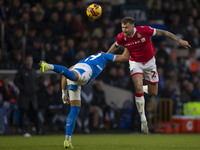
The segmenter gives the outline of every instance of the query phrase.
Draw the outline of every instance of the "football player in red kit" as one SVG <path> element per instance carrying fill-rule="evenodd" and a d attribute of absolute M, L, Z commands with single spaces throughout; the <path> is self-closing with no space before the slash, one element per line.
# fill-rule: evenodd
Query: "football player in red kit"
<path fill-rule="evenodd" d="M 124 17 L 121 22 L 122 32 L 117 35 L 116 41 L 110 48 L 107 53 L 113 53 L 118 49 L 120 45 L 122 45 L 127 48 L 130 52 L 129 64 L 130 72 L 135 88 L 135 96 L 136 104 L 141 120 L 141 131 L 146 134 L 149 132 L 144 108 L 145 104 L 143 93 L 144 92 L 151 95 L 156 96 L 158 92 L 158 84 L 159 80 L 157 72 L 156 64 L 154 54 L 155 56 L 155 48 L 150 38 L 152 36 L 164 36 L 175 41 L 176 41 L 182 46 L 188 49 L 191 48 L 191 47 L 188 42 L 179 38 L 172 33 L 171 33 L 167 31 L 153 28 L 149 26 L 135 26 L 135 20 L 131 17 Z M 143 86 L 143 78 L 147 81 L 147 85 Z"/>

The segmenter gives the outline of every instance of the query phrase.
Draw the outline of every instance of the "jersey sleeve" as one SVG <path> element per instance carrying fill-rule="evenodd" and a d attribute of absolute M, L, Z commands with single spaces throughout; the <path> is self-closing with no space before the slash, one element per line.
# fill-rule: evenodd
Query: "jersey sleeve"
<path fill-rule="evenodd" d="M 124 43 L 123 38 L 121 34 L 118 34 L 116 38 L 116 44 L 117 46 L 125 44 Z"/>
<path fill-rule="evenodd" d="M 110 53 L 103 53 L 104 57 L 107 61 L 114 61 L 115 60 L 115 56 L 117 56 Z"/>
<path fill-rule="evenodd" d="M 156 29 L 149 26 L 142 26 L 142 29 L 145 35 L 150 36 L 154 36 L 156 33 Z"/>

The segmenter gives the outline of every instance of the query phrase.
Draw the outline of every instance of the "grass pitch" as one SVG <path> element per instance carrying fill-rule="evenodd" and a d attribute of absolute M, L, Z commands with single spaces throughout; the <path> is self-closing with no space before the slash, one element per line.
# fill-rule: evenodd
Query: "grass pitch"
<path fill-rule="evenodd" d="M 74 135 L 72 138 L 73 145 L 75 150 L 200 150 L 200 135 L 196 134 L 184 134 L 174 135 L 152 134 L 147 135 L 133 134 L 99 134 L 97 135 Z M 34 136 L 30 137 L 16 136 L 0 136 L 0 150 L 63 150 L 64 134 L 63 136 L 59 135 L 54 135 L 50 136 Z"/>

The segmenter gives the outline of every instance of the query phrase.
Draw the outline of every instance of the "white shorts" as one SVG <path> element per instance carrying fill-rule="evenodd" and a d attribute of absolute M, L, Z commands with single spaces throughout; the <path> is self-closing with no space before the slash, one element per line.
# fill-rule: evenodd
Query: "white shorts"
<path fill-rule="evenodd" d="M 81 100 L 80 91 L 81 93 L 81 85 L 85 85 L 90 79 L 92 74 L 92 70 L 90 66 L 87 64 L 83 63 L 79 63 L 75 65 L 71 70 L 72 70 L 78 73 L 79 77 L 78 81 L 74 81 L 67 79 L 68 89 L 69 93 L 69 97 L 70 101 L 73 100 Z"/>
<path fill-rule="evenodd" d="M 79 63 L 75 65 L 72 69 L 74 71 L 78 73 L 79 77 L 78 81 L 74 81 L 74 84 L 79 86 L 80 85 L 85 85 L 90 79 L 92 74 L 92 70 L 90 66 L 88 64 L 84 63 Z"/>
<path fill-rule="evenodd" d="M 148 61 L 149 62 L 144 63 L 132 61 L 129 60 L 129 67 L 131 76 L 133 76 L 137 74 L 143 74 L 145 80 L 150 83 L 153 84 L 155 84 L 159 82 L 159 79 L 156 66 L 156 61 L 154 56 L 153 58 Z"/>

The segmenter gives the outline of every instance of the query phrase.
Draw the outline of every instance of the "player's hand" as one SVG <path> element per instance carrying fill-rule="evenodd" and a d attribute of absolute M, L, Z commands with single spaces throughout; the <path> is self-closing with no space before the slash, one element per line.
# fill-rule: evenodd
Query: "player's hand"
<path fill-rule="evenodd" d="M 70 104 L 69 97 L 68 96 L 64 96 L 62 99 L 64 104 Z"/>
<path fill-rule="evenodd" d="M 62 90 L 62 99 L 64 104 L 69 104 L 70 103 L 69 98 L 67 94 L 67 90 Z"/>
<path fill-rule="evenodd" d="M 181 39 L 179 40 L 179 44 L 187 49 L 190 49 L 191 48 L 191 44 L 190 46 L 189 43 L 186 41 Z"/>

